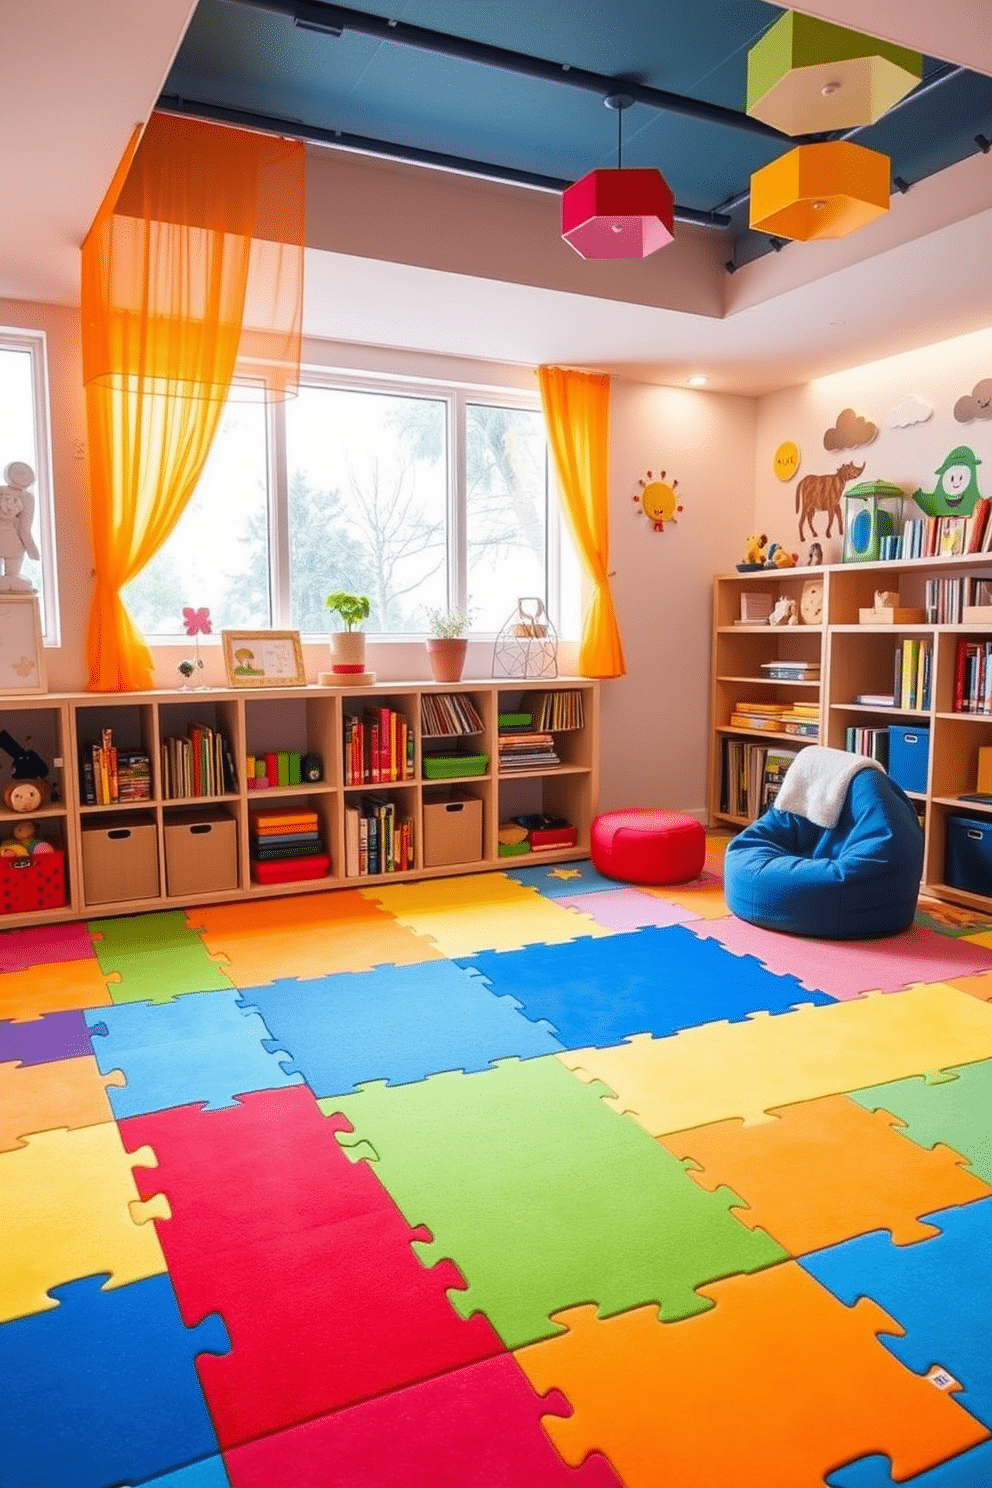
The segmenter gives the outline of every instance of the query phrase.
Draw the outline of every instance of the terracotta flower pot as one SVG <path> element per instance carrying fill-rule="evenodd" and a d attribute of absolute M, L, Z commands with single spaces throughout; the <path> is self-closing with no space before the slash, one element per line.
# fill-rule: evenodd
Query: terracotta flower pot
<path fill-rule="evenodd" d="M 434 680 L 440 682 L 458 682 L 461 678 L 466 656 L 468 643 L 467 638 L 452 638 L 430 637 L 426 642 L 429 662 Z"/>
<path fill-rule="evenodd" d="M 330 646 L 332 661 L 332 673 L 345 675 L 365 673 L 366 635 L 361 631 L 342 631 L 330 633 Z"/>

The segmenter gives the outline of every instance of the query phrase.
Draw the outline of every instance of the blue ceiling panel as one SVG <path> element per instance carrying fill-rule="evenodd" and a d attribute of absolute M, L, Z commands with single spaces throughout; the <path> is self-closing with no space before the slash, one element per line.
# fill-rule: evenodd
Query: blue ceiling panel
<path fill-rule="evenodd" d="M 625 167 L 657 167 L 667 177 L 684 218 L 715 213 L 732 202 L 727 255 L 738 261 L 769 249 L 768 238 L 748 232 L 746 199 L 751 174 L 793 145 L 744 115 L 747 51 L 783 11 L 757 0 L 638 0 L 561 0 L 544 8 L 526 0 L 466 4 L 464 0 L 373 0 L 340 9 L 321 0 L 200 0 L 163 90 L 162 105 L 331 142 L 336 137 L 401 158 L 420 159 L 555 188 L 596 168 L 615 167 L 620 126 Z M 992 80 L 927 57 L 921 92 L 854 137 L 891 156 L 893 175 L 911 185 L 977 150 L 976 137 L 992 138 Z M 621 118 L 604 107 L 604 97 L 626 88 L 637 96 Z M 338 36 L 310 28 L 313 23 L 341 27 Z M 927 83 L 949 74 L 935 89 Z"/>

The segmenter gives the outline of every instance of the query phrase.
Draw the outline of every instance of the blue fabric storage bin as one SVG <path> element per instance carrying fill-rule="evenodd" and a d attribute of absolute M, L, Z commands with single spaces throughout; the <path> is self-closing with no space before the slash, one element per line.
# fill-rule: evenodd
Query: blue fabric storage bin
<path fill-rule="evenodd" d="M 950 886 L 985 896 L 992 895 L 992 819 L 971 818 L 962 816 L 948 816 L 946 826 L 945 882 Z"/>
<path fill-rule="evenodd" d="M 889 751 L 888 774 L 903 790 L 922 794 L 926 792 L 929 751 L 930 730 L 926 727 L 889 726 Z"/>

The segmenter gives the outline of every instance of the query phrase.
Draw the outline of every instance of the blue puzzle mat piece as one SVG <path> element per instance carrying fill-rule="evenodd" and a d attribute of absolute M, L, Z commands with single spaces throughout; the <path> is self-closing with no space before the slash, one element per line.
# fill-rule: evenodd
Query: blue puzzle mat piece
<path fill-rule="evenodd" d="M 755 957 L 734 955 L 713 939 L 697 936 L 683 926 L 656 927 L 595 939 L 587 937 L 555 946 L 534 945 L 518 951 L 486 952 L 471 958 L 459 958 L 455 963 L 482 976 L 496 994 L 508 993 L 519 999 L 528 1018 L 548 1021 L 566 1048 L 610 1047 L 639 1032 L 662 1038 L 683 1028 L 719 1020 L 742 1021 L 751 1011 L 784 1012 L 799 1003 L 827 1004 L 834 1001 L 825 994 L 807 990 L 794 977 L 772 974 Z"/>
<path fill-rule="evenodd" d="M 258 1014 L 244 1011 L 237 1000 L 239 994 L 233 990 L 182 998 L 166 1004 L 127 1004 L 88 1012 L 94 1054 L 102 1074 L 119 1068 L 128 1080 L 124 1088 L 112 1088 L 111 1108 L 116 1119 L 204 1101 L 207 1111 L 235 1105 L 234 1097 L 257 1090 L 274 1089 L 303 1083 L 300 1076 L 288 1073 L 272 1047 L 271 1032 Z"/>
<path fill-rule="evenodd" d="M 992 1430 L 992 1271 L 992 1201 L 992 1197 L 922 1216 L 942 1233 L 909 1246 L 896 1247 L 887 1233 L 878 1231 L 802 1258 L 798 1263 L 849 1306 L 862 1296 L 873 1299 L 905 1330 L 905 1336 L 881 1335 L 882 1343 L 913 1372 L 924 1376 L 935 1364 L 950 1373 L 962 1386 L 955 1399 Z"/>
<path fill-rule="evenodd" d="M 384 967 L 365 972 L 336 974 L 313 980 L 287 979 L 243 992 L 244 1006 L 258 1009 L 271 1033 L 273 1044 L 288 1052 L 294 1062 L 284 1067 L 301 1073 L 317 1098 L 350 1093 L 359 1083 L 380 1080 L 396 1085 L 419 1081 L 446 1070 L 480 1071 L 497 1059 L 513 1056 L 523 1059 L 558 1053 L 564 1048 L 547 1025 L 526 1019 L 514 998 L 492 996 L 476 979 L 449 961 Z"/>
<path fill-rule="evenodd" d="M 901 1483 L 900 1488 L 988 1488 L 992 1483 L 992 1439 L 927 1471 Z M 860 1460 L 830 1474 L 826 1480 L 830 1488 L 895 1488 L 888 1459 L 876 1456 Z"/>
<path fill-rule="evenodd" d="M 5 1323 L 0 1329 L 0 1446 L 3 1488 L 107 1488 L 108 1484 L 137 1483 L 198 1460 L 217 1456 L 219 1448 L 193 1361 L 198 1353 L 227 1354 L 230 1344 L 224 1325 L 215 1314 L 190 1330 L 183 1323 L 169 1277 L 162 1275 L 104 1292 L 102 1274 L 57 1287 L 49 1294 L 60 1302 L 57 1308 Z"/>
<path fill-rule="evenodd" d="M 235 988 L 177 996 L 172 1002 L 132 1002 L 85 1011 L 85 1019 L 93 1039 L 94 1050 L 99 1057 L 100 1036 L 104 1035 L 116 1050 L 154 1047 L 164 1042 L 178 1042 L 231 1034 L 237 1038 L 246 1015 L 240 1003 L 241 992 Z"/>
<path fill-rule="evenodd" d="M 502 866 L 507 877 L 521 884 L 535 888 L 545 897 L 554 899 L 600 891 L 628 889 L 631 885 L 601 875 L 589 860 L 533 866 L 529 859 L 527 866 L 514 867 Z"/>
<path fill-rule="evenodd" d="M 141 1488 L 230 1488 L 230 1480 L 221 1457 L 212 1457 L 147 1481 Z"/>

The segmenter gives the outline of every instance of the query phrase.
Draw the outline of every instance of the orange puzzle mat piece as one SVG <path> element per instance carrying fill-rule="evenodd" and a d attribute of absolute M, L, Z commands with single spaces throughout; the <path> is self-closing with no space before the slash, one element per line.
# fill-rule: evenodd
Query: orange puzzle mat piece
<path fill-rule="evenodd" d="M 126 1077 L 117 1069 L 104 1077 L 92 1055 L 24 1066 L 16 1062 L 0 1064 L 0 1151 L 12 1151 L 25 1145 L 23 1138 L 43 1131 L 78 1128 L 112 1122 L 114 1117 L 106 1092 L 107 1086 L 125 1087 Z"/>
<path fill-rule="evenodd" d="M 746 1225 L 764 1230 L 796 1257 L 878 1229 L 888 1230 L 899 1246 L 939 1234 L 934 1226 L 921 1222 L 919 1215 L 989 1197 L 992 1189 L 962 1166 L 964 1159 L 943 1144 L 929 1150 L 905 1140 L 898 1121 L 883 1111 L 867 1112 L 844 1095 L 836 1095 L 768 1112 L 777 1120 L 749 1127 L 736 1118 L 663 1137 L 660 1142 L 677 1158 L 699 1164 L 703 1171 L 691 1176 L 709 1191 L 726 1184 L 749 1206 L 731 1211 Z"/>
<path fill-rule="evenodd" d="M 108 978 L 101 970 L 99 962 L 94 958 L 82 960 L 41 965 L 0 974 L 0 1019 L 20 1021 L 36 1019 L 46 1013 L 109 1006 L 112 1000 L 108 987 Z"/>
<path fill-rule="evenodd" d="M 435 947 L 357 891 L 345 890 L 331 893 L 267 899 L 198 908 L 188 912 L 189 927 L 201 932 L 203 943 L 211 954 L 227 956 L 225 972 L 235 986 L 246 988 L 292 977 L 305 980 L 340 972 L 363 972 L 379 965 L 406 965 L 441 959 Z"/>
<path fill-rule="evenodd" d="M 142 1203 L 132 1172 L 133 1166 L 156 1166 L 155 1155 L 149 1147 L 126 1153 L 115 1122 L 68 1131 L 55 1129 L 30 1136 L 23 1147 L 0 1154 L 0 1243 L 6 1258 L 0 1270 L 0 1322 L 47 1310 L 59 1304 L 45 1294 L 62 1283 L 108 1272 L 107 1289 L 166 1272 L 165 1259 L 151 1218 L 170 1218 L 171 1212 L 163 1194 Z"/>
<path fill-rule="evenodd" d="M 577 1468 L 590 1452 L 602 1451 L 629 1488 L 822 1488 L 827 1473 L 855 1459 L 879 1453 L 892 1459 L 892 1477 L 901 1482 L 989 1438 L 989 1432 L 948 1394 L 904 1367 L 875 1335 L 902 1332 L 881 1308 L 865 1299 L 848 1309 L 793 1261 L 747 1276 L 737 1276 L 698 1289 L 716 1304 L 710 1311 L 677 1322 L 661 1323 L 655 1307 L 645 1307 L 602 1321 L 591 1304 L 553 1315 L 569 1332 L 514 1352 L 531 1384 L 542 1394 L 559 1388 L 574 1409 L 571 1418 L 544 1417 L 543 1426 L 566 1463 Z"/>

